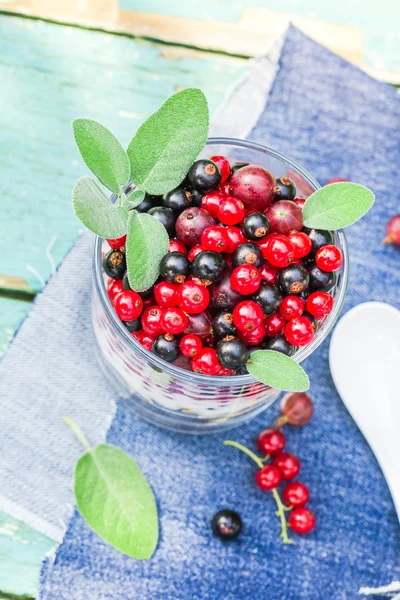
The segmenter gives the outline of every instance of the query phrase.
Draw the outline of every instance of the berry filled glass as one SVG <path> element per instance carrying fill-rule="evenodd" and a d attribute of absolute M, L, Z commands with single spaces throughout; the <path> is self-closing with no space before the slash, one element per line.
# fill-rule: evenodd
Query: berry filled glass
<path fill-rule="evenodd" d="M 345 237 L 342 232 L 323 232 L 302 228 L 301 208 L 292 199 L 307 197 L 319 187 L 309 174 L 282 154 L 250 142 L 225 139 L 210 139 L 199 160 L 195 162 L 181 188 L 158 198 L 145 199 L 143 209 L 164 224 L 171 238 L 170 251 L 162 261 L 160 278 L 153 287 L 139 294 L 130 290 L 125 274 L 124 247 L 97 237 L 94 261 L 93 323 L 99 358 L 106 373 L 119 387 L 121 394 L 130 398 L 132 407 L 139 415 L 156 424 L 182 432 L 203 433 L 236 426 L 268 407 L 280 394 L 247 374 L 246 363 L 254 349 L 272 349 L 294 357 L 300 363 L 317 348 L 335 324 L 343 304 L 348 274 L 348 257 Z M 214 163 L 209 157 L 219 157 Z M 227 175 L 228 163 L 232 171 Z"/>

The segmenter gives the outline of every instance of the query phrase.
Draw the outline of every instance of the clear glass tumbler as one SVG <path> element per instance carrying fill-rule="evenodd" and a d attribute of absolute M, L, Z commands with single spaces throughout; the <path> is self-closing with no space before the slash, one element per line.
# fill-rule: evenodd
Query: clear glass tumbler
<path fill-rule="evenodd" d="M 108 377 L 115 384 L 120 395 L 129 399 L 132 409 L 142 418 L 156 425 L 180 432 L 199 434 L 210 433 L 240 425 L 267 408 L 278 398 L 280 392 L 263 385 L 249 375 L 225 377 L 214 377 L 197 374 L 164 361 L 141 346 L 121 323 L 116 315 L 106 292 L 107 278 L 102 269 L 102 257 L 108 249 L 107 243 L 98 237 L 95 242 L 93 268 L 93 306 L 92 313 L 97 355 L 101 366 Z M 210 138 L 200 157 L 219 155 L 227 156 L 231 162 L 242 161 L 265 167 L 277 177 L 287 174 L 295 182 L 298 196 L 308 196 L 319 187 L 318 183 L 301 167 L 282 154 L 264 146 L 246 141 L 221 138 Z M 335 235 L 335 243 L 343 252 L 343 265 L 337 273 L 335 284 L 331 292 L 335 301 L 333 310 L 320 325 L 312 343 L 305 347 L 298 349 L 294 355 L 295 360 L 300 363 L 317 349 L 335 325 L 343 305 L 348 279 L 348 254 L 345 234 L 339 230 Z"/>

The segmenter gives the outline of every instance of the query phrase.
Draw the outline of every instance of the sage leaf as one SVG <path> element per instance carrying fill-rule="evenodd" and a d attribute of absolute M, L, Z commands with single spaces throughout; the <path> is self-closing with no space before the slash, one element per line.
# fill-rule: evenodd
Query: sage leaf
<path fill-rule="evenodd" d="M 127 209 L 130 210 L 134 209 L 142 203 L 145 197 L 145 192 L 141 190 L 135 190 L 127 197 L 126 202 Z"/>
<path fill-rule="evenodd" d="M 120 187 L 125 185 L 128 181 L 130 176 L 130 164 L 126 152 L 117 139 L 110 131 L 98 122 L 88 119 L 82 119 L 80 118 L 73 121 L 73 130 L 76 143 L 83 159 L 88 167 L 105 187 L 116 193 L 120 192 Z"/>
<path fill-rule="evenodd" d="M 209 116 L 207 101 L 200 89 L 190 88 L 173 95 L 165 101 L 163 105 L 141 125 L 129 146 L 127 152 L 131 166 L 131 177 L 134 183 L 150 194 L 161 195 L 168 192 L 178 186 L 183 180 L 191 165 L 205 145 L 208 136 Z"/>
<path fill-rule="evenodd" d="M 128 228 L 128 235 L 126 245 L 126 255 L 128 275 L 130 286 L 134 291 L 141 292 L 147 290 L 156 280 L 160 273 L 160 262 L 164 255 L 167 254 L 169 246 L 169 238 L 166 230 L 160 222 L 147 213 L 140 213 L 131 210 L 130 214 Z"/>
<path fill-rule="evenodd" d="M 110 201 L 95 182 L 89 176 L 83 176 L 75 184 L 73 189 L 72 200 L 75 213 L 81 222 L 90 230 L 101 237 L 112 239 L 124 236 L 128 230 L 128 214 L 125 208 L 116 206 Z"/>
<path fill-rule="evenodd" d="M 252 353 L 251 358 L 247 363 L 248 372 L 255 378 L 266 385 L 279 390 L 291 392 L 301 392 L 309 389 L 309 379 L 306 373 L 298 363 L 293 359 L 279 352 L 270 350 L 260 350 Z"/>
<path fill-rule="evenodd" d="M 371 190 L 359 184 L 348 182 L 341 182 L 324 186 L 312 194 L 306 201 L 303 208 L 303 214 L 304 224 L 306 227 L 326 230 L 337 230 L 348 226 L 356 222 L 367 213 L 374 203 L 375 197 Z"/>

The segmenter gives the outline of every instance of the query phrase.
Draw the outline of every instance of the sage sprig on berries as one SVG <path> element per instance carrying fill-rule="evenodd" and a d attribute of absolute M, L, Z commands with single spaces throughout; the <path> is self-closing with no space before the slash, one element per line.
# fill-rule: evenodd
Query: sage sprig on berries
<path fill-rule="evenodd" d="M 293 359 L 279 352 L 271 350 L 258 350 L 253 352 L 250 359 L 247 363 L 247 370 L 257 380 L 273 388 L 284 391 L 293 392 L 302 392 L 309 389 L 309 379 L 303 368 Z"/>

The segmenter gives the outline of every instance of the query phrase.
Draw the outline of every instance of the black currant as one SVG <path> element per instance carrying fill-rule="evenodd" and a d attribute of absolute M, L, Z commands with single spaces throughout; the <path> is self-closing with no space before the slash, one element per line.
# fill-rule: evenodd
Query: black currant
<path fill-rule="evenodd" d="M 173 283 L 183 283 L 190 271 L 190 262 L 186 254 L 179 252 L 170 252 L 163 257 L 160 264 L 160 271 L 162 278 Z"/>
<path fill-rule="evenodd" d="M 217 357 L 221 364 L 226 368 L 235 370 L 246 365 L 249 357 L 249 351 L 246 345 L 240 340 L 232 336 L 228 336 L 217 345 Z"/>
<path fill-rule="evenodd" d="M 192 200 L 190 192 L 186 190 L 182 187 L 178 187 L 163 196 L 163 202 L 164 206 L 172 210 L 176 215 L 192 205 Z"/>
<path fill-rule="evenodd" d="M 262 253 L 260 249 L 255 243 L 251 242 L 246 242 L 239 245 L 234 251 L 232 255 L 232 267 L 235 268 L 240 265 L 245 264 L 249 264 L 253 265 L 258 268 L 260 267 L 263 261 L 263 257 Z"/>
<path fill-rule="evenodd" d="M 141 213 L 145 213 L 147 212 L 152 208 L 156 206 L 161 206 L 163 201 L 162 196 L 157 196 L 151 195 L 146 193 L 144 199 L 141 204 L 140 204 L 134 209 L 137 211 Z"/>
<path fill-rule="evenodd" d="M 205 192 L 216 188 L 219 184 L 221 180 L 221 175 L 219 167 L 212 161 L 207 159 L 200 159 L 191 166 L 188 173 L 188 178 L 194 189 Z"/>
<path fill-rule="evenodd" d="M 229 177 L 238 170 L 244 167 L 249 165 L 251 163 L 245 162 L 235 162 L 231 167 L 230 175 Z"/>
<path fill-rule="evenodd" d="M 130 333 L 138 331 L 142 328 L 141 319 L 142 318 L 138 318 L 138 319 L 131 321 L 122 321 L 122 323 Z"/>
<path fill-rule="evenodd" d="M 171 209 L 163 206 L 158 206 L 151 208 L 148 212 L 151 216 L 161 222 L 164 226 L 168 233 L 169 237 L 173 237 L 175 234 L 175 225 L 176 217 Z"/>
<path fill-rule="evenodd" d="M 130 286 L 129 280 L 128 277 L 128 272 L 126 271 L 123 276 L 122 281 L 123 286 L 124 290 L 131 291 L 132 291 L 132 288 Z"/>
<path fill-rule="evenodd" d="M 180 354 L 179 344 L 179 340 L 174 336 L 170 334 L 164 334 L 159 336 L 155 339 L 153 343 L 152 348 L 153 353 L 168 362 L 172 362 L 176 360 Z"/>
<path fill-rule="evenodd" d="M 266 338 L 264 344 L 263 342 L 264 349 L 269 350 L 273 350 L 284 354 L 290 357 L 294 353 L 295 349 L 287 340 L 284 335 L 280 335 L 270 338 Z"/>
<path fill-rule="evenodd" d="M 103 257 L 103 269 L 106 274 L 110 277 L 114 279 L 119 280 L 123 279 L 126 269 L 126 263 L 125 254 L 117 250 L 111 250 Z"/>
<path fill-rule="evenodd" d="M 217 282 L 223 275 L 225 270 L 226 264 L 220 253 L 209 251 L 203 251 L 195 256 L 191 267 L 193 276 L 205 282 Z"/>
<path fill-rule="evenodd" d="M 237 330 L 233 322 L 232 313 L 228 311 L 223 311 L 216 314 L 213 319 L 212 324 L 214 334 L 219 338 L 224 338 L 227 336 L 234 336 L 237 334 Z"/>
<path fill-rule="evenodd" d="M 191 198 L 191 202 L 192 206 L 196 207 L 200 207 L 202 198 L 203 196 L 203 192 L 200 191 L 195 189 L 191 189 L 193 190 L 190 190 Z"/>
<path fill-rule="evenodd" d="M 328 291 L 333 286 L 335 279 L 334 272 L 329 272 L 321 271 L 317 264 L 314 262 L 307 266 L 310 278 L 309 285 L 309 289 L 312 291 L 317 291 L 321 290 Z"/>
<path fill-rule="evenodd" d="M 294 184 L 286 174 L 284 177 L 276 179 L 277 189 L 276 198 L 289 200 L 293 200 L 296 196 L 296 188 Z"/>
<path fill-rule="evenodd" d="M 251 296 L 252 300 L 258 303 L 262 307 L 264 314 L 269 315 L 277 311 L 281 304 L 283 297 L 282 293 L 278 287 L 269 284 L 263 281 L 259 289 Z"/>
<path fill-rule="evenodd" d="M 290 265 L 280 270 L 278 277 L 278 284 L 281 290 L 287 295 L 299 295 L 306 290 L 309 282 L 309 275 L 307 271 L 303 266 L 295 264 L 296 265 Z"/>
<path fill-rule="evenodd" d="M 269 222 L 267 218 L 263 213 L 251 213 L 244 218 L 242 227 L 242 231 L 244 235 L 247 239 L 254 240 L 259 240 L 265 237 L 269 232 L 270 227 Z"/>
<path fill-rule="evenodd" d="M 229 540 L 235 538 L 241 532 L 242 526 L 242 522 L 238 513 L 229 509 L 223 509 L 216 513 L 211 521 L 211 525 L 213 534 L 223 540 Z"/>
<path fill-rule="evenodd" d="M 302 231 L 308 235 L 312 243 L 312 249 L 309 254 L 309 256 L 314 257 L 319 248 L 326 245 L 332 245 L 334 242 L 334 237 L 331 231 L 325 230 L 312 229 L 304 227 Z"/>

